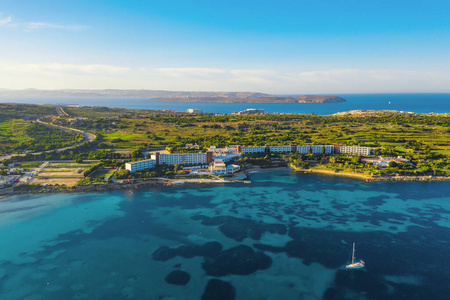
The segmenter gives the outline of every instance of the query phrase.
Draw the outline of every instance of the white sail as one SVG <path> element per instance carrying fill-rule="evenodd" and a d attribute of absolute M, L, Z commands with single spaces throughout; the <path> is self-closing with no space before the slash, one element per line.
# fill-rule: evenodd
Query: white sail
<path fill-rule="evenodd" d="M 355 243 L 353 243 L 352 256 L 352 260 L 351 264 L 348 264 L 346 265 L 346 269 L 360 269 L 365 267 L 365 262 L 361 260 L 357 262 L 355 262 Z"/>

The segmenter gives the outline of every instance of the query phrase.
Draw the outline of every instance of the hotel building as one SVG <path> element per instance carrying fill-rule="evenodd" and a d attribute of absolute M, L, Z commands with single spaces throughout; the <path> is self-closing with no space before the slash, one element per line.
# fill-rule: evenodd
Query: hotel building
<path fill-rule="evenodd" d="M 133 172 L 141 171 L 147 169 L 151 169 L 155 167 L 156 165 L 156 160 L 152 159 L 146 159 L 148 160 L 144 160 L 127 163 L 125 164 L 125 168 L 131 172 L 129 173 L 135 173 Z"/>
<path fill-rule="evenodd" d="M 371 148 L 369 147 L 351 146 L 340 146 L 339 153 L 344 153 L 362 155 L 370 155 L 371 151 Z"/>
<path fill-rule="evenodd" d="M 332 145 L 293 145 L 273 146 L 268 145 L 252 147 L 243 147 L 239 145 L 234 146 L 230 146 L 226 148 L 229 152 L 224 155 L 221 150 L 213 146 L 205 153 L 192 153 L 170 154 L 161 154 L 157 152 L 151 155 L 151 159 L 126 163 L 126 169 L 133 173 L 137 171 L 141 171 L 147 169 L 151 169 L 158 165 L 166 164 L 169 165 L 179 164 L 196 165 L 210 165 L 214 160 L 217 164 L 216 172 L 226 172 L 226 168 L 222 170 L 222 164 L 225 165 L 224 163 L 240 157 L 240 154 L 269 153 L 293 153 L 297 152 L 301 154 L 325 154 L 327 155 L 343 153 L 361 155 L 371 155 L 371 147 L 350 146 Z M 213 150 L 217 154 L 213 159 Z"/>

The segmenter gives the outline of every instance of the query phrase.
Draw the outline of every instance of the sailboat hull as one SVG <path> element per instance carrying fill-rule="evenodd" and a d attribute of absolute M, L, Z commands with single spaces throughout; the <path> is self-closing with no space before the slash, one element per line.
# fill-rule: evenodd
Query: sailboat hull
<path fill-rule="evenodd" d="M 346 264 L 346 269 L 361 269 L 365 267 L 365 263 L 362 261 L 354 263 L 347 265 Z"/>

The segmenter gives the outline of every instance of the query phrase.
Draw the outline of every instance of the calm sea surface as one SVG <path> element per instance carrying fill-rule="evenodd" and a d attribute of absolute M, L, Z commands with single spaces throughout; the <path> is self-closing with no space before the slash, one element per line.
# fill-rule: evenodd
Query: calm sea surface
<path fill-rule="evenodd" d="M 450 113 L 450 94 L 343 94 L 338 96 L 345 98 L 348 102 L 340 103 L 306 104 L 296 103 L 195 103 L 171 102 L 161 102 L 149 99 L 131 98 L 114 98 L 98 97 L 94 98 L 58 97 L 13 97 L 0 97 L 0 103 L 10 102 L 35 104 L 39 103 L 50 104 L 76 104 L 86 106 L 102 106 L 137 109 L 170 109 L 178 111 L 184 111 L 190 108 L 196 108 L 201 109 L 205 112 L 218 113 L 230 113 L 251 108 L 265 109 L 266 112 L 295 113 L 299 113 L 332 114 L 338 112 L 359 109 L 386 110 L 394 110 L 409 111 L 419 113 L 427 113 L 431 112 L 442 113 Z"/>
<path fill-rule="evenodd" d="M 251 174 L 252 184 L 202 185 L 188 185 L 172 188 L 97 193 L 14 196 L 0 200 L 0 299 L 293 299 L 447 299 L 450 292 L 450 184 L 446 182 L 367 183 L 349 179 L 314 175 L 305 175 L 283 172 Z M 356 243 L 356 257 L 366 262 L 366 270 L 345 271 L 353 241 Z"/>

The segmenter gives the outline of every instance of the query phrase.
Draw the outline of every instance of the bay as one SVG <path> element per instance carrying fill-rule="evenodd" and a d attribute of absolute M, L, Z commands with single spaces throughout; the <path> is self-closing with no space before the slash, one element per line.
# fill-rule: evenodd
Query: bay
<path fill-rule="evenodd" d="M 239 299 L 445 299 L 449 293 L 450 267 L 449 241 L 450 231 L 450 185 L 446 182 L 397 182 L 368 183 L 351 179 L 282 171 L 251 174 L 251 184 L 187 185 L 176 187 L 94 193 L 12 196 L 0 200 L 0 299 L 201 299 L 212 299 L 217 290 Z M 344 270 L 354 241 L 356 245 L 356 257 L 366 262 L 366 270 L 350 271 Z"/>
<path fill-rule="evenodd" d="M 293 103 L 197 103 L 175 102 L 161 102 L 154 99 L 132 98 L 97 97 L 93 98 L 85 97 L 0 97 L 0 103 L 19 103 L 42 104 L 75 104 L 85 106 L 102 106 L 135 109 L 147 109 L 158 110 L 171 109 L 177 111 L 185 111 L 189 108 L 197 108 L 209 113 L 222 113 L 226 114 L 251 108 L 263 109 L 267 112 L 272 113 L 304 113 L 309 114 L 313 113 L 323 115 L 332 114 L 338 112 L 361 109 L 372 110 L 395 110 L 419 113 L 450 113 L 450 94 L 340 94 L 336 95 L 344 98 L 348 102 L 336 103 L 321 103 L 315 104 Z"/>

